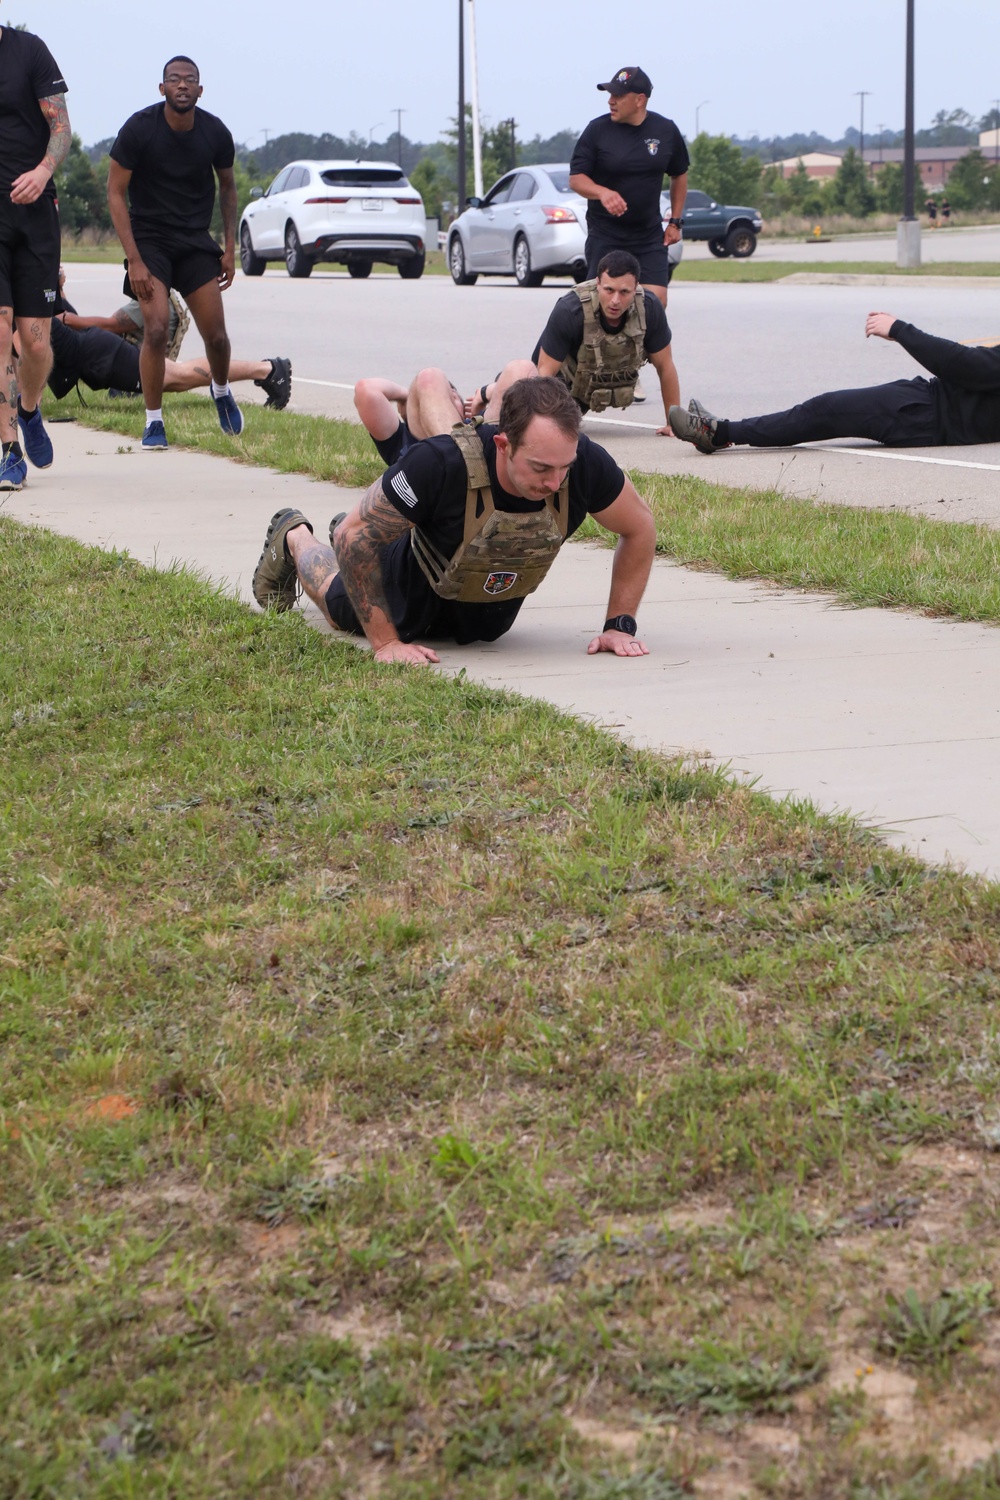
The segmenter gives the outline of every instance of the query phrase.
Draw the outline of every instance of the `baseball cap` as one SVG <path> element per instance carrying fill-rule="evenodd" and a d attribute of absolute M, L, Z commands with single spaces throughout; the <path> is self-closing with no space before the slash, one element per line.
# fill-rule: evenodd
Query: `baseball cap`
<path fill-rule="evenodd" d="M 652 91 L 652 84 L 647 74 L 641 68 L 633 66 L 620 69 L 609 82 L 597 84 L 597 88 L 615 96 L 621 96 L 631 91 L 649 96 Z"/>

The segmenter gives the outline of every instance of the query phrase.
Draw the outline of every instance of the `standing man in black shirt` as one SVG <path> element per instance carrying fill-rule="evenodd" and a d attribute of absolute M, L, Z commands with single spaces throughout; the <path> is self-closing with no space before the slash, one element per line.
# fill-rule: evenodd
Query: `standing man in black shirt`
<path fill-rule="evenodd" d="M 668 419 L 675 434 L 708 454 L 735 444 L 768 447 L 852 437 L 871 439 L 888 446 L 913 447 L 964 445 L 1000 442 L 1000 347 L 970 347 L 926 333 L 886 312 L 870 312 L 866 321 L 866 336 L 895 341 L 930 372 L 932 379 L 917 377 L 865 388 L 826 392 L 786 411 L 742 420 L 720 420 L 694 399 L 686 412 L 678 406 L 671 408 Z"/>
<path fill-rule="evenodd" d="M 167 448 L 161 406 L 172 287 L 184 297 L 203 339 L 212 375 L 211 391 L 223 431 L 236 437 L 243 430 L 243 416 L 229 388 L 230 349 L 221 295 L 234 281 L 237 196 L 233 167 L 235 151 L 232 135 L 221 120 L 196 105 L 203 91 L 198 68 L 190 58 L 178 55 L 166 63 L 160 88 L 165 103 L 147 107 L 128 118 L 112 147 L 107 191 L 111 217 L 126 255 L 127 282 L 142 306 L 145 328 L 140 363 L 147 418 L 141 447 L 146 451 Z M 221 248 L 209 233 L 217 175 L 226 247 Z"/>
<path fill-rule="evenodd" d="M 689 160 L 686 144 L 674 122 L 647 109 L 652 84 L 642 68 L 621 68 L 609 82 L 596 85 L 609 94 L 609 114 L 590 121 L 573 150 L 570 166 L 570 188 L 588 200 L 586 249 L 588 277 L 596 277 L 598 261 L 612 249 L 628 249 L 640 262 L 640 282 L 665 305 L 670 274 L 667 247 L 680 239 Z M 660 198 L 665 174 L 671 178 L 671 218 L 664 232 L 660 212 Z"/>
<path fill-rule="evenodd" d="M 27 456 L 39 468 L 51 465 L 54 452 L 37 406 L 51 366 L 50 327 L 58 293 L 60 229 L 52 176 L 68 154 L 72 138 L 65 100 L 66 84 L 45 43 L 33 34 L 5 26 L 0 29 L 0 337 L 0 439 L 2 443 L 0 490 L 19 489 L 26 476 L 26 463 L 17 437 L 19 423 Z M 13 336 L 16 327 L 20 346 L 19 376 L 13 357 Z"/>

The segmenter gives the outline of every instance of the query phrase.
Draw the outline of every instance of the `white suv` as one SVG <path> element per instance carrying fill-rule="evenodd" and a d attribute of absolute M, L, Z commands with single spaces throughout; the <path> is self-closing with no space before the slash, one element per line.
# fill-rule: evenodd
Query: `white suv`
<path fill-rule="evenodd" d="M 352 277 L 368 277 L 376 261 L 395 265 L 404 279 L 417 279 L 424 272 L 426 224 L 423 202 L 398 165 L 383 162 L 298 160 L 283 168 L 263 194 L 256 190 L 240 221 L 240 259 L 246 276 L 262 275 L 269 260 L 284 260 L 290 277 L 308 277 L 317 261 L 344 263 Z"/>

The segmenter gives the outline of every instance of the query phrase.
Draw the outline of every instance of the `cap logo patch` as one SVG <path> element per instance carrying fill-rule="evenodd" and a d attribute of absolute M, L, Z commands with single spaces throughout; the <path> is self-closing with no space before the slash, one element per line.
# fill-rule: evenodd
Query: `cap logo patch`
<path fill-rule="evenodd" d="M 518 576 L 516 572 L 500 571 L 494 571 L 489 574 L 484 583 L 484 591 L 492 595 L 497 595 L 507 591 L 514 585 Z"/>
<path fill-rule="evenodd" d="M 621 83 L 628 82 L 631 76 L 630 72 L 627 70 L 621 70 L 617 76 L 617 81 Z"/>

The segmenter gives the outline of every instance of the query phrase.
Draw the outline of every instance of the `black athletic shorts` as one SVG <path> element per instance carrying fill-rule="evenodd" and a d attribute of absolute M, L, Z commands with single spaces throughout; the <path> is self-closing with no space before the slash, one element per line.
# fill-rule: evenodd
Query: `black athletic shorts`
<path fill-rule="evenodd" d="M 140 227 L 134 227 L 133 231 L 139 253 L 151 275 L 169 289 L 175 289 L 184 299 L 208 283 L 218 279 L 223 250 L 207 231 L 189 231 L 151 235 Z M 134 296 L 128 276 L 127 263 L 123 287 L 126 296 Z"/>
<path fill-rule="evenodd" d="M 57 305 L 60 252 L 60 230 L 58 210 L 54 197 L 44 194 L 31 205 L 14 205 L 6 193 L 0 196 L 0 306 L 12 307 L 15 316 L 51 318 Z"/>
<path fill-rule="evenodd" d="M 625 245 L 601 239 L 592 234 L 588 235 L 585 248 L 587 259 L 587 279 L 597 277 L 597 266 L 603 256 L 614 250 L 624 249 L 636 257 L 640 264 L 640 283 L 644 286 L 668 286 L 674 268 L 670 265 L 668 247 L 662 243 L 662 233 L 645 241 Z"/>

